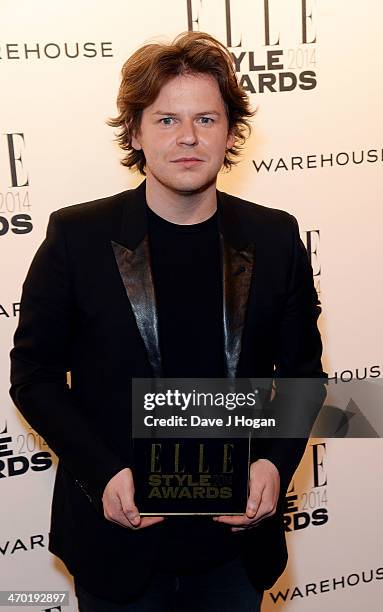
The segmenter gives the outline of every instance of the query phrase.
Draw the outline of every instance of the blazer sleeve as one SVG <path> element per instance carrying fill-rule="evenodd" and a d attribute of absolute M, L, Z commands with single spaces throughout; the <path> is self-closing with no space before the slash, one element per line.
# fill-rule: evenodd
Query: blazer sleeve
<path fill-rule="evenodd" d="M 322 344 L 317 322 L 321 309 L 317 293 L 314 286 L 312 269 L 305 246 L 300 238 L 298 224 L 295 218 L 290 215 L 292 251 L 288 287 L 283 314 L 280 320 L 277 338 L 275 364 L 275 385 L 276 393 L 269 406 L 286 431 L 292 432 L 289 437 L 256 439 L 252 445 L 252 461 L 261 458 L 270 459 L 278 469 L 281 480 L 281 498 L 285 493 L 303 455 L 311 429 L 326 397 L 326 386 L 327 374 L 323 371 L 321 362 Z M 294 437 L 294 431 L 299 433 L 299 437 Z"/>
<path fill-rule="evenodd" d="M 79 486 L 100 511 L 103 491 L 110 478 L 127 466 L 114 453 L 98 433 L 92 430 L 91 423 L 85 420 L 77 409 L 67 382 L 67 373 L 71 368 L 71 340 L 75 310 L 75 304 L 62 221 L 58 210 L 50 215 L 46 237 L 35 255 L 23 285 L 19 323 L 14 336 L 14 346 L 11 352 L 11 383 L 10 394 L 17 407 L 33 428 L 40 433 Z"/>

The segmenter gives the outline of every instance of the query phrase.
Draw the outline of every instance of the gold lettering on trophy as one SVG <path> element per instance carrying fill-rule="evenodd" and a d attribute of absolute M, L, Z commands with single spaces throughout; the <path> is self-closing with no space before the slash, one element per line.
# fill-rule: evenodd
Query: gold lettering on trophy
<path fill-rule="evenodd" d="M 158 474 L 153 474 L 149 475 L 149 484 L 152 486 L 159 486 L 161 483 L 161 476 Z"/>
<path fill-rule="evenodd" d="M 201 473 L 209 473 L 209 466 L 207 466 L 205 470 L 204 467 L 204 462 L 205 444 L 200 442 L 199 447 L 199 455 L 198 472 Z"/>
<path fill-rule="evenodd" d="M 224 486 L 226 487 L 221 487 L 220 492 L 220 497 L 223 499 L 231 498 L 232 496 L 232 491 L 231 487 L 230 487 Z"/>
<path fill-rule="evenodd" d="M 186 486 L 171 486 L 153 486 L 149 493 L 148 498 L 175 499 L 180 499 L 184 498 L 193 499 L 218 499 L 216 498 L 227 499 L 232 497 L 232 488 L 227 486 L 222 487 L 208 486 L 209 487 L 195 486 L 190 487 Z"/>
<path fill-rule="evenodd" d="M 180 473 L 185 472 L 185 466 L 182 467 L 182 469 L 180 469 L 179 461 L 180 455 L 180 443 L 175 443 L 174 456 L 174 471 Z"/>
<path fill-rule="evenodd" d="M 223 467 L 222 472 L 225 473 L 233 473 L 232 454 L 232 449 L 234 448 L 234 444 L 230 443 L 225 443 L 224 445 L 223 460 Z"/>
<path fill-rule="evenodd" d="M 159 451 L 161 450 L 162 444 L 160 443 L 152 443 L 151 448 L 151 472 L 160 472 L 162 471 L 161 466 L 159 459 Z M 158 447 L 158 452 L 157 450 Z"/>

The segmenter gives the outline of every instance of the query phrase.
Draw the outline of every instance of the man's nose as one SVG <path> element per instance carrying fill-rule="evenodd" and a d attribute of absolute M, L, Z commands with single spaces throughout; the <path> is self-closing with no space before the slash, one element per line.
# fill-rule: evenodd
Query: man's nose
<path fill-rule="evenodd" d="M 180 125 L 179 133 L 177 139 L 177 143 L 180 144 L 194 145 L 198 143 L 198 137 L 196 127 L 192 119 L 185 119 Z"/>

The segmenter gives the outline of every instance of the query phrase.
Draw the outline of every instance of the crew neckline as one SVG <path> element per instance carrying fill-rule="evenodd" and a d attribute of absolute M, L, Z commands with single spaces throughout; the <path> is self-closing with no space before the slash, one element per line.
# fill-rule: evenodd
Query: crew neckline
<path fill-rule="evenodd" d="M 149 223 L 170 232 L 191 233 L 206 231 L 216 226 L 218 215 L 217 209 L 207 220 L 194 224 L 179 224 L 168 221 L 156 213 L 147 205 L 146 205 Z"/>

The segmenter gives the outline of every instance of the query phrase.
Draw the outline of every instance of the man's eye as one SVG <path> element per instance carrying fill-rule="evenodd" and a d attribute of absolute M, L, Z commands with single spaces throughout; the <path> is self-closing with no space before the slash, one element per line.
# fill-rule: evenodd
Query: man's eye
<path fill-rule="evenodd" d="M 200 117 L 201 122 L 206 125 L 210 123 L 212 123 L 215 121 L 212 118 L 208 117 Z"/>
<path fill-rule="evenodd" d="M 164 125 L 171 125 L 171 123 L 173 120 L 173 118 L 171 117 L 165 117 L 161 119 L 160 122 L 161 123 Z"/>

